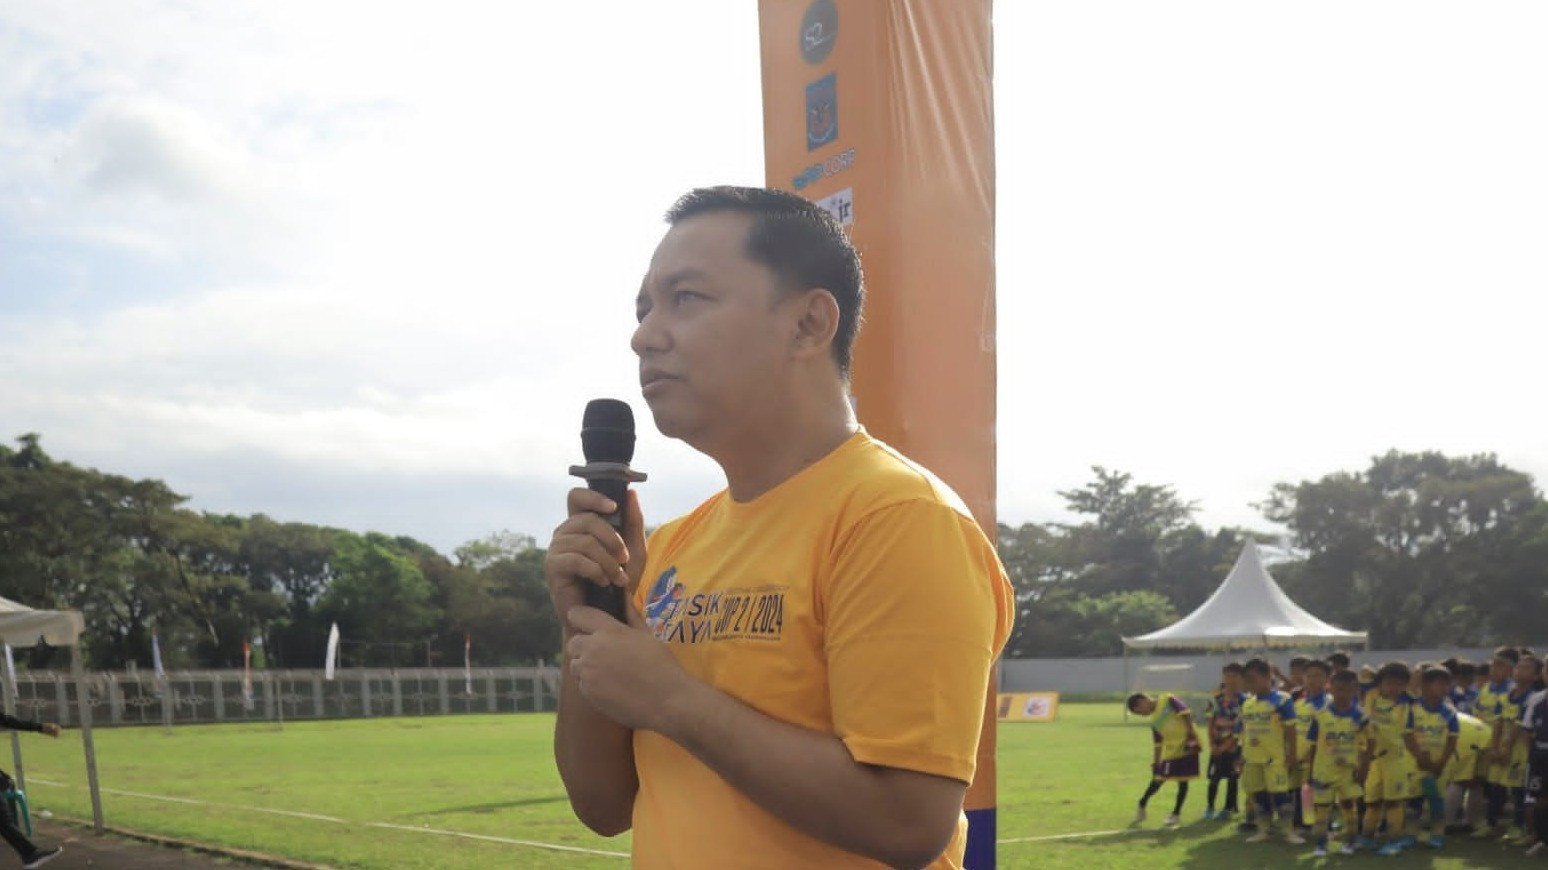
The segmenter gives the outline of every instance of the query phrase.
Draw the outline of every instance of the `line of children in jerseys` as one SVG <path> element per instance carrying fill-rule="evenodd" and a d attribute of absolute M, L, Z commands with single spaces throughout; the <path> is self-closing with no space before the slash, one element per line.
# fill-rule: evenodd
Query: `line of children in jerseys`
<path fill-rule="evenodd" d="M 1369 850 L 1392 856 L 1422 841 L 1407 831 L 1414 826 L 1428 847 L 1442 848 L 1445 834 L 1503 837 L 1540 855 L 1548 838 L 1548 702 L 1542 661 L 1525 648 L 1501 647 L 1487 668 L 1453 659 L 1410 667 L 1400 661 L 1352 672 L 1347 654 L 1336 653 L 1323 660 L 1295 657 L 1288 678 L 1262 658 L 1227 665 L 1208 709 L 1209 783 L 1205 820 L 1229 821 L 1238 811 L 1238 786 L 1250 800 L 1240 828 L 1250 842 L 1267 842 L 1281 825 L 1286 843 L 1301 844 L 1313 835 L 1317 857 L 1328 855 L 1335 832 L 1343 832 L 1341 854 Z M 1190 782 L 1199 777 L 1202 745 L 1187 705 L 1174 695 L 1137 693 L 1127 699 L 1128 710 L 1150 718 L 1154 744 L 1151 780 L 1141 798 L 1135 824 L 1145 821 L 1147 802 L 1168 782 L 1177 782 L 1177 800 L 1165 826 L 1179 825 Z M 1222 781 L 1227 791 L 1221 811 L 1215 810 Z"/>

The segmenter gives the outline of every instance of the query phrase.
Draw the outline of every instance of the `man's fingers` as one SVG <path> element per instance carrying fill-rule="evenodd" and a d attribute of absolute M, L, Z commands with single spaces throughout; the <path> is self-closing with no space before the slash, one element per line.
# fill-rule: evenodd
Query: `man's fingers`
<path fill-rule="evenodd" d="M 579 568 L 570 571 L 570 576 L 584 577 L 602 585 L 620 585 L 626 581 L 627 577 L 620 559 L 607 550 L 603 542 L 589 535 L 576 534 L 556 538 L 552 548 L 558 552 L 553 558 L 561 570 L 571 569 L 576 564 Z"/>
<path fill-rule="evenodd" d="M 567 499 L 567 512 L 572 516 L 583 513 L 589 513 L 604 515 L 611 513 L 618 508 L 615 503 L 600 493 L 584 487 L 570 489 Z"/>

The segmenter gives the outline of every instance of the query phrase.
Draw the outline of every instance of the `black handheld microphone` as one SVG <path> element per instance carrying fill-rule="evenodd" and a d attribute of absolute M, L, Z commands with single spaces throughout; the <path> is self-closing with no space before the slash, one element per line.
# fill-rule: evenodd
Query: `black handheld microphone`
<path fill-rule="evenodd" d="M 628 485 L 647 480 L 647 475 L 629 468 L 635 446 L 635 428 L 632 410 L 627 403 L 613 399 L 596 399 L 589 402 L 584 411 L 581 436 L 585 466 L 570 466 L 569 473 L 586 480 L 590 489 L 603 494 L 617 505 L 619 509 L 603 517 L 616 530 L 622 533 Z M 588 583 L 585 588 L 585 603 L 610 614 L 621 622 L 627 622 L 626 590 L 617 586 Z M 631 558 L 639 558 L 643 555 L 631 553 Z"/>

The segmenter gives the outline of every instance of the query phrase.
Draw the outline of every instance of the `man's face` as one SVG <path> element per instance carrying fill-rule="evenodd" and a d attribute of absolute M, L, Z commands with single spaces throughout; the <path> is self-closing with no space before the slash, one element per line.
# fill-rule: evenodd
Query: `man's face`
<path fill-rule="evenodd" d="M 1314 696 L 1322 694 L 1327 688 L 1329 674 L 1325 669 L 1318 667 L 1310 667 L 1304 670 L 1304 685 L 1308 696 Z"/>
<path fill-rule="evenodd" d="M 1449 693 L 1452 681 L 1435 679 L 1421 683 L 1421 696 L 1427 705 L 1433 707 L 1439 704 Z"/>
<path fill-rule="evenodd" d="M 1333 681 L 1330 686 L 1330 693 L 1334 703 L 1341 708 L 1347 707 L 1353 702 L 1357 685 L 1355 681 Z"/>
<path fill-rule="evenodd" d="M 1399 676 L 1389 676 L 1381 679 L 1379 689 L 1380 695 L 1389 700 L 1395 700 L 1406 691 L 1410 682 Z"/>
<path fill-rule="evenodd" d="M 1270 688 L 1270 680 L 1269 675 L 1257 671 L 1249 670 L 1244 673 L 1244 683 L 1247 691 L 1254 694 L 1262 694 L 1268 692 Z"/>
<path fill-rule="evenodd" d="M 1290 669 L 1290 682 L 1298 686 L 1304 684 L 1306 669 L 1305 665 L 1292 665 Z"/>
<path fill-rule="evenodd" d="M 775 273 L 745 255 L 751 216 L 730 212 L 709 212 L 686 218 L 671 228 L 657 248 L 636 301 L 639 324 L 630 343 L 639 358 L 642 392 L 661 433 L 699 445 L 758 430 L 758 414 L 765 413 L 784 382 L 780 375 L 789 362 L 795 320 L 780 294 Z"/>
<path fill-rule="evenodd" d="M 1155 700 L 1148 698 L 1144 698 L 1136 701 L 1134 711 L 1137 715 L 1144 716 L 1150 716 L 1155 712 L 1157 704 Z"/>
<path fill-rule="evenodd" d="M 1227 692 L 1240 692 L 1242 689 L 1242 680 L 1241 675 L 1233 671 L 1227 671 L 1222 673 L 1222 682 Z"/>

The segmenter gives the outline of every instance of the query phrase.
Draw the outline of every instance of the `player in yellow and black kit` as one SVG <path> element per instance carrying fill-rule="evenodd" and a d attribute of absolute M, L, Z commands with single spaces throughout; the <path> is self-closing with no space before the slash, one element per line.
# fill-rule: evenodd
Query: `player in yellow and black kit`
<path fill-rule="evenodd" d="M 1358 678 L 1353 671 L 1343 670 L 1331 676 L 1329 700 L 1313 712 L 1307 731 L 1308 758 L 1315 811 L 1316 857 L 1324 857 L 1328 854 L 1330 818 L 1335 804 L 1341 808 L 1346 827 L 1343 854 L 1354 854 L 1356 832 L 1349 828 L 1357 817 L 1357 805 L 1363 793 L 1361 785 L 1370 759 L 1360 748 L 1369 722 L 1356 700 L 1358 693 Z"/>
<path fill-rule="evenodd" d="M 1504 802 L 1508 800 L 1514 815 L 1515 835 L 1525 833 L 1527 807 L 1525 796 L 1530 747 L 1526 741 L 1517 739 L 1527 700 L 1541 687 L 1542 662 L 1530 653 L 1523 654 L 1518 653 L 1512 690 L 1496 701 L 1495 709 L 1493 765 L 1490 770 L 1491 800 L 1489 809 L 1493 818 L 1503 821 Z"/>
<path fill-rule="evenodd" d="M 1376 836 L 1384 819 L 1387 825 L 1386 843 L 1379 847 L 1382 855 L 1398 855 L 1408 844 L 1404 834 L 1406 804 L 1412 793 L 1412 760 L 1407 744 L 1409 709 L 1414 699 L 1405 691 L 1412 677 L 1409 667 L 1401 662 L 1389 662 L 1377 672 L 1376 689 L 1365 696 L 1364 709 L 1371 722 L 1371 743 L 1372 759 L 1364 786 L 1365 810 L 1360 848 L 1378 849 Z"/>
<path fill-rule="evenodd" d="M 1182 808 L 1188 795 L 1190 781 L 1198 778 L 1201 747 L 1188 706 L 1179 698 L 1166 692 L 1156 697 L 1144 693 L 1136 693 L 1127 698 L 1127 707 L 1133 713 L 1150 718 L 1154 748 L 1151 780 L 1140 800 L 1134 824 L 1145 821 L 1147 803 L 1166 782 L 1177 782 L 1177 795 L 1173 813 L 1165 821 L 1166 828 L 1180 825 Z"/>
<path fill-rule="evenodd" d="M 1285 827 L 1285 841 L 1294 844 L 1305 842 L 1290 823 L 1291 806 L 1289 770 L 1297 764 L 1297 753 L 1294 703 L 1289 696 L 1271 688 L 1271 668 L 1264 659 L 1255 658 L 1246 663 L 1244 678 L 1247 696 L 1243 703 L 1238 733 L 1243 759 L 1242 788 L 1255 803 L 1262 826 L 1247 842 L 1264 842 L 1272 835 L 1276 813 Z"/>
<path fill-rule="evenodd" d="M 1331 672 L 1327 663 L 1319 660 L 1308 659 L 1301 667 L 1302 679 L 1301 688 L 1292 695 L 1295 706 L 1298 746 L 1303 750 L 1300 754 L 1300 764 L 1290 771 L 1291 787 L 1297 828 L 1304 831 L 1310 828 L 1312 808 L 1303 798 L 1303 788 L 1311 783 L 1310 755 L 1304 751 L 1308 743 L 1308 733 L 1313 715 L 1328 703 L 1328 683 Z"/>
<path fill-rule="evenodd" d="M 1483 825 L 1474 835 L 1482 837 L 1500 837 L 1504 832 L 1502 815 L 1507 797 L 1504 788 L 1493 785 L 1492 775 L 1496 747 L 1493 736 L 1498 733 L 1496 726 L 1501 699 L 1509 695 L 1516 688 L 1512 677 L 1520 654 L 1515 647 L 1503 646 L 1495 650 L 1490 664 L 1488 678 L 1480 688 L 1475 707 L 1475 715 L 1489 727 L 1491 734 L 1491 748 L 1479 755 L 1476 779 L 1483 789 L 1483 801 L 1477 801 L 1477 794 L 1470 795 L 1470 805 L 1475 808 L 1469 814 L 1474 822 L 1480 821 L 1476 808 L 1481 802 L 1483 809 Z"/>

